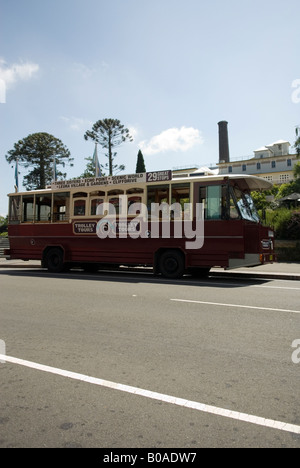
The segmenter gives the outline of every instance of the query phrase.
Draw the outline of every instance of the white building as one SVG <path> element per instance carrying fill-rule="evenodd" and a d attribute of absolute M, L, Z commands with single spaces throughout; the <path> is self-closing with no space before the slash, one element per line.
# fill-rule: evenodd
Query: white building
<path fill-rule="evenodd" d="M 289 154 L 289 148 L 291 145 L 288 141 L 280 140 L 268 145 L 264 146 L 254 151 L 254 157 L 249 159 L 240 159 L 235 161 L 225 162 L 222 161 L 218 163 L 219 171 L 220 174 L 226 174 L 230 173 L 254 175 L 262 177 L 276 184 L 288 183 L 294 179 L 294 175 L 293 171 L 295 166 L 299 160 L 297 160 L 297 154 Z"/>

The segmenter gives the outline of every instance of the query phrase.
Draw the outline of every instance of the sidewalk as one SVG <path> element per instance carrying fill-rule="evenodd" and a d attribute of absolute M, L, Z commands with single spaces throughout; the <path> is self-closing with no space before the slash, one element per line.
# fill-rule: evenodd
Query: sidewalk
<path fill-rule="evenodd" d="M 273 264 L 268 264 L 250 268 L 239 268 L 226 271 L 220 268 L 213 268 L 211 271 L 210 276 L 217 277 L 233 277 L 258 278 L 296 280 L 300 280 L 300 263 L 275 263 Z M 9 269 L 16 268 L 27 268 L 31 269 L 36 268 L 41 268 L 41 261 L 31 260 L 26 262 L 21 260 L 7 260 L 3 258 L 0 258 L 0 268 L 5 268 Z"/>
<path fill-rule="evenodd" d="M 221 269 L 216 268 L 211 270 L 211 276 L 228 276 L 235 277 L 242 276 L 252 278 L 282 279 L 293 280 L 300 280 L 300 263 L 274 263 L 272 264 L 267 264 L 249 268 L 239 268 L 232 270 L 225 271 Z"/>

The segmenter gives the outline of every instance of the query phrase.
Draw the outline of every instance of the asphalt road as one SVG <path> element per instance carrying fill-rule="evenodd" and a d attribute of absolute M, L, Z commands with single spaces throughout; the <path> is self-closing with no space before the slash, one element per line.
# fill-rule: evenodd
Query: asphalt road
<path fill-rule="evenodd" d="M 179 281 L 171 281 L 135 273 L 100 273 L 93 275 L 75 272 L 55 276 L 39 270 L 6 270 L 0 271 L 0 355 L 7 355 L 6 362 L 0 363 L 0 447 L 30 447 L 177 448 L 189 450 L 204 447 L 300 447 L 300 406 L 299 402 L 300 364 L 300 282 L 287 281 L 214 278 L 198 281 L 187 277 Z M 295 340 L 299 340 L 298 348 L 291 347 Z"/>

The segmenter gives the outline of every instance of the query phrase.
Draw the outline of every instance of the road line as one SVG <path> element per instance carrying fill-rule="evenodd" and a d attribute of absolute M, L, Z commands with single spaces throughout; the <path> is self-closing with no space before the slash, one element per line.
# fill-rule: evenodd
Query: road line
<path fill-rule="evenodd" d="M 242 308 L 258 310 L 274 311 L 278 312 L 293 313 L 300 314 L 300 311 L 285 309 L 270 308 L 257 306 L 253 306 L 234 304 L 220 303 L 210 302 L 200 301 L 181 299 L 170 299 L 171 301 L 178 302 L 191 303 L 209 305 L 228 307 Z"/>
<path fill-rule="evenodd" d="M 261 426 L 291 433 L 300 434 L 300 426 L 279 421 L 256 416 L 250 414 L 234 411 L 180 398 L 135 387 L 125 385 L 93 377 L 78 373 L 68 371 L 9 356 L 0 354 L 0 361 L 4 362 L 8 362 L 41 371 L 96 385 L 132 394 L 182 407 L 196 410 L 205 413 L 216 415 Z"/>

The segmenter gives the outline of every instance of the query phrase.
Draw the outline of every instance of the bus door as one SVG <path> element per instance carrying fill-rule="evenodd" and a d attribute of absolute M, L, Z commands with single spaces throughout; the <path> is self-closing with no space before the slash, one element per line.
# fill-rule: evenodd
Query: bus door
<path fill-rule="evenodd" d="M 244 231 L 243 222 L 231 189 L 230 184 L 225 181 L 213 181 L 204 183 L 198 182 L 194 184 L 194 197 L 195 203 L 202 203 L 204 207 L 204 242 L 203 253 L 209 253 L 213 258 L 217 256 L 228 259 L 231 258 L 243 258 L 245 250 L 244 239 Z M 194 206 L 194 217 L 196 213 L 196 206 Z"/>

